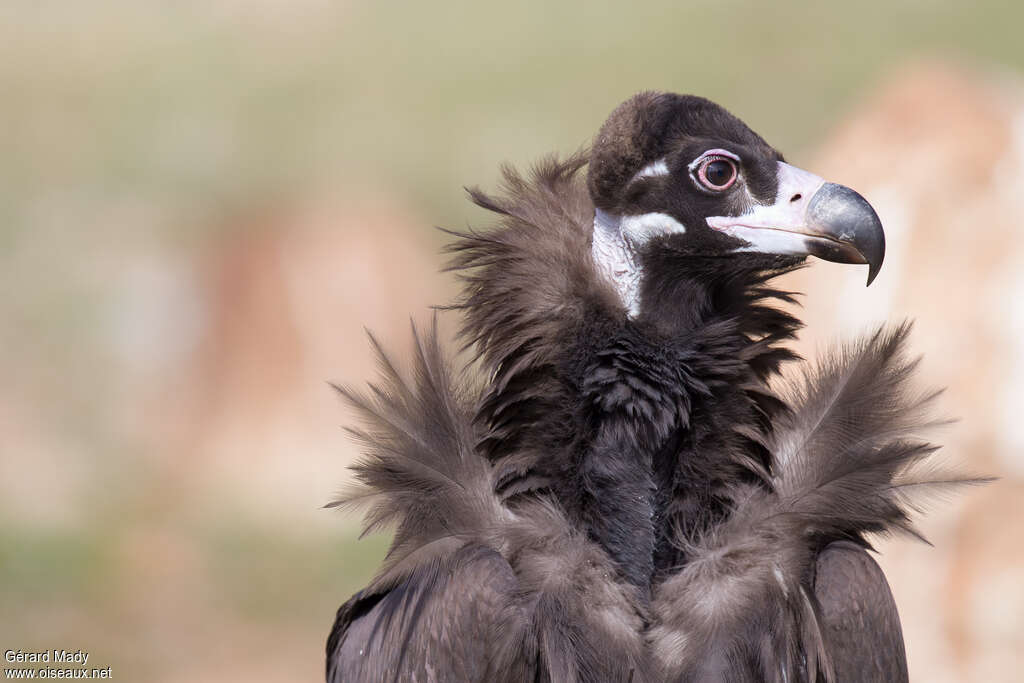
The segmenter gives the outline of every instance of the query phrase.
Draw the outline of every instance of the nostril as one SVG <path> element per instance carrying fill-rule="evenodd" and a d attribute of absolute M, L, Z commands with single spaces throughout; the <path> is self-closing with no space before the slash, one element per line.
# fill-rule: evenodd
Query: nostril
<path fill-rule="evenodd" d="M 795 202 L 799 201 L 802 197 L 802 194 L 798 193 L 791 197 L 791 202 Z"/>

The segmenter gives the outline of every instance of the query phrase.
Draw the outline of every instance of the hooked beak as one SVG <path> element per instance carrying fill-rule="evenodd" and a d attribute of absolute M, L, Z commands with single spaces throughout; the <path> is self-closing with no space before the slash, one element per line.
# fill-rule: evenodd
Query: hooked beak
<path fill-rule="evenodd" d="M 719 216 L 706 218 L 708 226 L 744 241 L 749 245 L 738 250 L 768 253 L 812 255 L 833 262 L 869 265 L 867 285 L 875 279 L 884 260 L 885 240 L 881 223 L 874 209 L 860 194 L 845 186 L 827 182 L 818 176 L 779 161 L 778 175 L 779 183 L 775 204 L 757 205 L 741 216 Z"/>

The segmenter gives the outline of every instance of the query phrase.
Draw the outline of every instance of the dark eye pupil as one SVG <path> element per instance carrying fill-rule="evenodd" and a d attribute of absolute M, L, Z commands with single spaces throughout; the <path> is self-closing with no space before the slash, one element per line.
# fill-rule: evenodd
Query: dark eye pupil
<path fill-rule="evenodd" d="M 726 185 L 731 179 L 733 171 L 732 166 L 729 162 L 721 160 L 716 160 L 709 163 L 705 170 L 705 176 L 710 184 L 719 187 Z"/>

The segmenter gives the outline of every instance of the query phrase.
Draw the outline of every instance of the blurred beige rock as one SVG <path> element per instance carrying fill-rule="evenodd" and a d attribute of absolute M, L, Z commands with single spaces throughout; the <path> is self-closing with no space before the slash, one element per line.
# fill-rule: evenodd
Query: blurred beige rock
<path fill-rule="evenodd" d="M 230 230 L 199 267 L 207 321 L 182 390 L 190 410 L 183 418 L 177 480 L 200 488 L 200 495 L 209 500 L 222 496 L 237 496 L 243 508 L 260 517 L 309 517 L 309 512 L 329 501 L 345 480 L 344 466 L 355 453 L 341 426 L 352 418 L 328 382 L 361 386 L 376 373 L 365 330 L 369 330 L 401 358 L 409 342 L 410 318 L 424 325 L 431 318 L 430 305 L 447 300 L 445 277 L 438 272 L 440 239 L 395 209 L 378 203 L 354 206 L 322 205 L 263 214 Z M 324 524 L 337 524 L 336 515 L 322 514 Z"/>
<path fill-rule="evenodd" d="M 925 354 L 921 372 L 928 384 L 948 387 L 940 408 L 961 421 L 933 437 L 945 445 L 948 458 L 971 472 L 1002 477 L 996 484 L 965 491 L 931 506 L 921 525 L 935 548 L 903 539 L 882 542 L 879 548 L 903 618 L 912 680 L 929 681 L 1011 680 L 1024 666 L 1024 529 L 1016 519 L 1024 475 L 1024 249 L 1021 242 L 1024 201 L 1024 98 L 1019 80 L 965 67 L 920 62 L 896 73 L 837 128 L 814 162 L 796 160 L 828 179 L 854 187 L 869 199 L 879 212 L 887 233 L 887 258 L 877 281 L 865 291 L 866 270 L 817 263 L 794 277 L 790 287 L 805 293 L 803 353 L 811 358 L 815 347 L 835 337 L 848 338 L 886 320 L 916 319 L 912 350 Z"/>

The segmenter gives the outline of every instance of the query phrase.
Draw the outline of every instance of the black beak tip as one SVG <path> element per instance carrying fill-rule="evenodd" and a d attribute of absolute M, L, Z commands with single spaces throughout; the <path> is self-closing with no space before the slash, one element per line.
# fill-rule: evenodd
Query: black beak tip
<path fill-rule="evenodd" d="M 866 263 L 869 267 L 867 282 L 868 287 L 875 280 L 883 263 L 885 251 L 885 237 L 881 222 L 876 212 L 863 196 L 848 187 L 832 183 L 825 183 L 812 198 L 807 212 L 810 222 L 825 235 L 842 245 L 829 260 L 844 261 L 850 263 Z"/>
<path fill-rule="evenodd" d="M 867 279 L 866 286 L 870 286 L 877 276 L 880 270 L 881 262 L 875 264 L 869 265 L 869 270 Z"/>
<path fill-rule="evenodd" d="M 855 238 L 855 244 L 861 252 L 869 266 L 866 286 L 870 286 L 880 272 L 885 257 L 885 237 L 881 222 L 877 214 L 868 202 L 857 194 L 864 207 L 865 217 L 862 231 L 858 235 L 859 239 Z"/>

